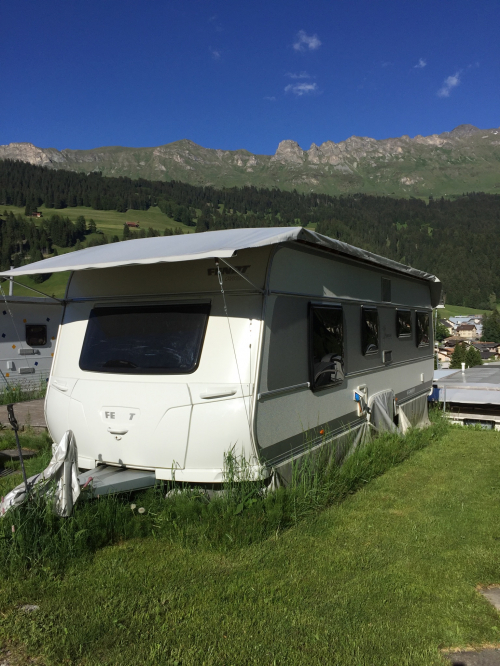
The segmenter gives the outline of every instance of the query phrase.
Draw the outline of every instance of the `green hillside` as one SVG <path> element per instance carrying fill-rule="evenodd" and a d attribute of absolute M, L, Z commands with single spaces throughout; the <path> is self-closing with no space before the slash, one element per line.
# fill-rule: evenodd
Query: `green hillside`
<path fill-rule="evenodd" d="M 361 194 L 335 197 L 315 193 L 303 194 L 275 189 L 198 187 L 177 181 L 164 182 L 125 178 L 107 178 L 95 173 L 87 175 L 33 166 L 26 163 L 0 160 L 0 267 L 36 261 L 51 254 L 54 248 L 60 251 L 140 237 L 241 228 L 301 226 L 314 229 L 319 233 L 436 275 L 441 279 L 447 302 L 475 309 L 487 309 L 500 293 L 500 267 L 495 239 L 500 234 L 500 195 L 472 193 L 459 197 L 423 200 Z M 130 233 L 124 222 L 139 222 L 140 229 Z M 38 219 L 31 217 L 31 212 L 37 209 L 44 215 Z"/>

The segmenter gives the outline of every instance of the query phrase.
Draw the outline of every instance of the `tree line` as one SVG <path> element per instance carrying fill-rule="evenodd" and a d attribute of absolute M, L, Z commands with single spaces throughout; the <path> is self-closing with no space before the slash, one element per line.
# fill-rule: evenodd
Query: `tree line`
<path fill-rule="evenodd" d="M 23 206 L 27 216 L 43 204 L 60 212 L 69 207 L 84 206 L 98 210 L 115 210 L 125 213 L 128 209 L 145 210 L 156 205 L 170 218 L 199 232 L 222 229 L 282 226 L 316 225 L 317 232 L 435 274 L 442 280 L 447 301 L 459 305 L 489 309 L 500 292 L 500 260 L 496 240 L 500 232 L 500 195 L 469 193 L 453 199 L 398 199 L 386 196 L 360 195 L 333 196 L 311 193 L 307 194 L 252 187 L 216 189 L 210 186 L 195 186 L 177 181 L 164 182 L 139 179 L 103 177 L 99 172 L 86 174 L 44 168 L 17 161 L 0 161 L 0 204 Z M 66 222 L 59 222 L 44 233 L 54 241 L 52 234 L 66 234 L 68 244 L 74 233 Z M 138 237 L 137 233 L 124 230 L 124 238 Z M 2 244 L 2 261 L 9 252 Z"/>

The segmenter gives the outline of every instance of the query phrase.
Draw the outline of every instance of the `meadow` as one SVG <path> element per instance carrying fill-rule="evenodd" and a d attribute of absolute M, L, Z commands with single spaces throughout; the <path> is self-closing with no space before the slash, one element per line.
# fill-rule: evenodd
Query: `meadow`
<path fill-rule="evenodd" d="M 84 216 L 88 224 L 90 218 L 95 221 L 98 232 L 105 233 L 109 240 L 116 234 L 121 241 L 123 236 L 123 227 L 126 222 L 139 222 L 140 228 L 146 230 L 150 227 L 163 234 L 166 229 L 182 228 L 184 233 L 194 233 L 194 227 L 189 227 L 173 220 L 163 213 L 158 207 L 153 207 L 146 211 L 136 211 L 130 210 L 126 213 L 119 213 L 115 211 L 96 210 L 85 207 L 69 207 L 61 210 L 57 209 L 47 209 L 42 205 L 39 209 L 45 217 L 55 214 L 67 217 L 74 223 L 79 216 Z M 68 272 L 52 274 L 50 278 L 40 284 L 36 284 L 28 277 L 21 277 L 16 280 L 27 287 L 14 285 L 13 294 L 20 296 L 37 296 L 31 289 L 36 289 L 51 296 L 63 299 L 69 274 Z M 13 206 L 3 206 L 1 210 L 11 211 L 16 215 L 24 215 L 24 208 Z M 59 254 L 63 254 L 72 250 L 72 248 L 63 248 L 56 246 Z M 34 219 L 36 224 L 40 224 L 44 219 Z M 91 234 L 86 238 L 91 239 L 96 235 Z"/>
<path fill-rule="evenodd" d="M 500 433 L 451 426 L 438 421 L 428 430 L 410 432 L 407 437 L 384 436 L 352 455 L 343 465 L 320 478 L 252 501 L 230 493 L 210 504 L 199 495 L 178 494 L 166 500 L 155 490 L 122 499 L 108 498 L 79 503 L 73 517 L 63 521 L 44 516 L 45 554 L 33 547 L 28 526 L 35 527 L 28 513 L 5 518 L 0 550 L 4 575 L 0 583 L 0 640 L 22 664 L 35 657 L 38 664 L 143 664 L 198 665 L 241 664 L 432 665 L 445 664 L 443 653 L 452 648 L 500 643 L 499 615 L 478 593 L 476 587 L 500 583 L 498 514 L 500 459 Z M 38 607 L 29 613 L 22 610 L 27 604 Z"/>

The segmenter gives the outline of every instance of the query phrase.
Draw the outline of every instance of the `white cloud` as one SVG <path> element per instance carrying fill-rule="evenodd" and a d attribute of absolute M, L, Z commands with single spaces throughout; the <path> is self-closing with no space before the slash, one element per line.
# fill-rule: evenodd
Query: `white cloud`
<path fill-rule="evenodd" d="M 221 52 L 218 50 L 214 49 L 210 49 L 211 54 L 213 59 L 216 60 L 220 60 L 221 56 Z"/>
<path fill-rule="evenodd" d="M 438 90 L 437 95 L 440 97 L 449 97 L 451 90 L 459 85 L 461 81 L 460 78 L 460 71 L 457 71 L 454 75 L 447 77 L 444 82 L 442 87 Z"/>
<path fill-rule="evenodd" d="M 296 51 L 316 50 L 320 47 L 322 43 L 316 34 L 312 35 L 308 35 L 305 31 L 302 30 L 297 33 L 297 40 L 294 42 L 293 47 Z"/>
<path fill-rule="evenodd" d="M 418 63 L 413 67 L 417 69 L 422 69 L 426 67 L 427 63 L 425 59 L 421 58 L 420 57 Z"/>
<path fill-rule="evenodd" d="M 316 83 L 301 83 L 297 84 L 290 84 L 285 87 L 285 92 L 291 92 L 297 96 L 301 96 L 317 92 L 318 88 Z"/>
<path fill-rule="evenodd" d="M 306 72 L 304 71 L 297 73 L 286 72 L 285 76 L 292 79 L 308 79 L 312 77 Z"/>

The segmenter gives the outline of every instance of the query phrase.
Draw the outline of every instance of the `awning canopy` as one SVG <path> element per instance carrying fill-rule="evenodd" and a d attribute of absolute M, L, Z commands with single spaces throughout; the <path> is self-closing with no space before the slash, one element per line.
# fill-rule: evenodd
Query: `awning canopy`
<path fill-rule="evenodd" d="M 212 258 L 230 258 L 240 250 L 288 242 L 303 242 L 325 248 L 397 272 L 430 282 L 433 307 L 438 304 L 441 292 L 441 283 L 435 276 L 342 242 L 300 227 L 277 227 L 225 230 L 202 233 L 140 239 L 97 246 L 54 257 L 0 273 L 1 277 L 13 277 L 23 275 L 108 268 L 122 266 L 189 261 Z"/>

